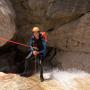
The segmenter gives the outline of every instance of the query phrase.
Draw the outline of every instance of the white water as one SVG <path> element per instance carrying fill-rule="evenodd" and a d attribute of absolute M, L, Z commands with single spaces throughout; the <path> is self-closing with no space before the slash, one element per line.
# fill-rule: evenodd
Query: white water
<path fill-rule="evenodd" d="M 47 79 L 52 79 L 50 80 L 46 80 L 45 82 L 41 83 L 42 82 L 38 83 L 37 81 L 38 79 L 36 74 L 35 79 L 36 80 L 32 79 L 30 81 L 30 78 L 24 78 L 18 75 L 10 74 L 10 76 L 9 78 L 9 74 L 6 74 L 2 72 L 0 72 L 0 78 L 1 76 L 0 81 L 1 79 L 0 84 L 0 90 L 30 90 L 26 88 L 30 88 L 32 86 L 33 88 L 37 88 L 34 86 L 33 86 L 35 82 L 36 87 L 37 86 L 41 85 L 40 86 L 42 87 L 42 90 L 86 90 L 90 90 L 90 82 L 89 77 L 87 81 L 87 79 L 86 76 L 87 78 L 89 76 L 90 78 L 90 74 L 83 71 L 76 70 L 72 71 L 64 71 L 52 70 L 54 71 L 47 73 L 49 72 L 44 73 L 44 78 Z M 81 80 L 79 82 L 74 79 L 77 78 L 77 80 Z M 41 89 L 34 89 L 37 90 L 41 90 Z M 32 78 L 34 78 L 33 76 Z M 38 74 L 39 76 L 39 73 Z"/>
<path fill-rule="evenodd" d="M 62 71 L 54 70 L 50 73 L 46 73 L 44 74 L 44 78 L 47 79 L 52 78 L 57 80 L 57 82 L 58 80 L 60 84 L 63 88 L 63 90 L 71 90 L 77 86 L 77 82 L 73 79 L 78 78 L 82 78 L 90 76 L 90 74 L 83 71 L 78 70 L 68 71 Z M 77 90 L 76 88 L 75 90 Z"/>

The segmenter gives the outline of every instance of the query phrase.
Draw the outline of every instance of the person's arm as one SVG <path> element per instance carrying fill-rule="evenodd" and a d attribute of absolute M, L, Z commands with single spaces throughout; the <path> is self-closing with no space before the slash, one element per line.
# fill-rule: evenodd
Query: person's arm
<path fill-rule="evenodd" d="M 29 41 L 30 50 L 29 48 L 29 50 L 33 51 L 33 49 L 32 44 L 33 40 L 32 37 Z"/>
<path fill-rule="evenodd" d="M 43 46 L 43 50 L 39 51 L 39 53 L 45 53 L 46 51 L 46 43 L 43 39 L 42 44 Z"/>

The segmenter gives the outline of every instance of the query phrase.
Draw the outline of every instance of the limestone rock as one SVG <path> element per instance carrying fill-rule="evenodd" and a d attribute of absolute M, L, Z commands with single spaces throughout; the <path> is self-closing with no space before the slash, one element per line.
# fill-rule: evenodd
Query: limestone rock
<path fill-rule="evenodd" d="M 52 63 L 55 67 L 56 64 L 58 68 L 59 67 L 61 69 L 67 70 L 70 69 L 83 70 L 89 72 L 90 72 L 90 63 L 89 65 L 90 61 L 90 54 L 89 53 L 77 52 L 62 52 L 58 51 L 55 57 L 53 58 Z"/>
<path fill-rule="evenodd" d="M 85 14 L 90 11 L 90 2 L 89 0 L 85 1 L 87 0 L 74 0 L 76 1 L 68 0 L 42 0 L 44 1 L 40 0 L 26 0 L 28 1 L 24 0 L 11 0 L 12 3 L 16 13 L 16 21 L 17 27 L 19 34 L 18 36 L 20 40 L 20 37 L 24 38 L 23 42 L 24 41 L 26 42 L 31 34 L 31 30 L 33 26 L 39 26 L 42 30 L 47 31 L 54 31 L 52 30 L 56 31 L 58 27 L 59 28 L 62 25 L 69 22 L 74 20 L 78 18 L 82 15 Z"/>
<path fill-rule="evenodd" d="M 80 18 L 76 20 L 66 24 L 56 30 L 55 30 L 50 33 L 49 34 L 49 45 L 63 50 L 69 51 L 73 51 L 86 52 L 90 52 L 90 29 L 89 31 L 90 27 L 90 13 L 88 13 L 86 14 Z"/>
<path fill-rule="evenodd" d="M 11 4 L 8 0 L 0 0 L 0 46 L 4 45 L 8 40 L 12 39 L 15 33 L 15 21 L 14 23 L 15 14 Z"/>

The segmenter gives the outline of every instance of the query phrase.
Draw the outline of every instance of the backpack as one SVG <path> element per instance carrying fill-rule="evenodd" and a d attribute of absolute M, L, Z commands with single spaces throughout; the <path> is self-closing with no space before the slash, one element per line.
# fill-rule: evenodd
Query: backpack
<path fill-rule="evenodd" d="M 46 32 L 40 32 L 42 36 L 46 43 L 48 42 Z"/>

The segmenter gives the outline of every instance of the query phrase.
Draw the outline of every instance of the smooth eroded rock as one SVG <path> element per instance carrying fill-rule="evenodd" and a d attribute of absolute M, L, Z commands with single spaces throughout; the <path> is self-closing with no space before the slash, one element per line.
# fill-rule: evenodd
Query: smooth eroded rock
<path fill-rule="evenodd" d="M 15 18 L 15 14 L 11 4 L 9 1 L 10 0 L 0 0 L 0 46 L 2 46 L 9 40 L 13 38 L 15 31 L 15 24 L 14 20 Z"/>

